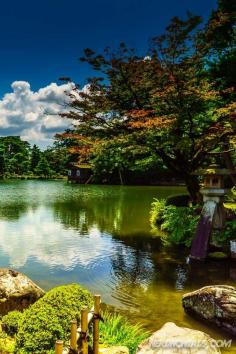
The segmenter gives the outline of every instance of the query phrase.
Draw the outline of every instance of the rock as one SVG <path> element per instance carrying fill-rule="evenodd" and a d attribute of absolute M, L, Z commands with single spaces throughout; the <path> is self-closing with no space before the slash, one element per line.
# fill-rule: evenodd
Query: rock
<path fill-rule="evenodd" d="M 207 286 L 193 292 L 183 295 L 183 306 L 186 312 L 199 318 L 207 321 L 221 327 L 223 329 L 236 336 L 236 290 L 233 286 L 217 285 L 215 286 Z"/>
<path fill-rule="evenodd" d="M 28 277 L 21 273 L 8 269 L 0 268 L 0 315 L 4 315 L 13 310 L 22 310 L 28 307 L 41 297 L 44 295 L 44 291 L 31 281 Z"/>
<path fill-rule="evenodd" d="M 139 345 L 136 354 L 199 354 L 211 354 L 220 353 L 220 351 L 217 347 L 217 342 L 208 335 L 200 331 L 182 327 L 178 327 L 175 323 L 167 322 L 161 329 L 157 331 L 150 337 Z"/>
<path fill-rule="evenodd" d="M 113 346 L 111 347 L 103 348 L 99 348 L 99 354 L 129 354 L 129 349 L 125 346 Z"/>

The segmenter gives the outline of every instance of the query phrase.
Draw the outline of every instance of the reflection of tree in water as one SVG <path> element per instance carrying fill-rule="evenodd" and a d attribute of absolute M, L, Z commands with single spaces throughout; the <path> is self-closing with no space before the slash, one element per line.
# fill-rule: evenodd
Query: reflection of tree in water
<path fill-rule="evenodd" d="M 1 202 L 0 205 L 0 219 L 11 220 L 16 220 L 20 218 L 23 214 L 27 212 L 29 206 L 28 203 L 21 201 L 14 201 L 14 203 L 12 202 Z"/>
<path fill-rule="evenodd" d="M 117 244 L 116 251 L 112 256 L 111 260 L 113 277 L 113 297 L 117 299 L 127 305 L 131 302 L 132 303 L 134 302 L 138 291 L 141 296 L 141 293 L 145 292 L 155 276 L 155 270 L 152 262 L 147 253 L 139 249 L 132 249 L 121 244 Z"/>
<path fill-rule="evenodd" d="M 56 219 L 57 219 L 63 224 L 65 228 L 77 230 L 81 235 L 89 234 L 90 229 L 95 225 L 95 219 L 94 215 L 93 210 L 89 209 L 81 200 L 80 203 L 75 202 L 73 201 L 68 201 L 62 202 L 58 201 L 53 204 L 53 208 Z"/>
<path fill-rule="evenodd" d="M 92 193 L 78 195 L 69 199 L 58 199 L 52 203 L 53 208 L 56 216 L 66 228 L 72 228 L 84 233 L 88 232 L 91 227 L 95 226 L 102 232 L 108 233 L 113 235 L 116 234 L 120 236 L 128 234 L 132 234 L 138 231 L 146 233 L 149 226 L 146 219 L 147 225 L 143 226 L 142 221 L 144 219 L 143 214 L 143 209 L 137 205 L 137 197 L 134 192 L 130 197 L 130 193 L 127 194 L 123 189 L 118 192 L 113 194 L 108 192 L 99 195 Z"/>

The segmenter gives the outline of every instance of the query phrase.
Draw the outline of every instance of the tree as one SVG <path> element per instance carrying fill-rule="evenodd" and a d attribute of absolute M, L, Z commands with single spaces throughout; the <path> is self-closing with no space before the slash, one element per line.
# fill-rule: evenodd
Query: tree
<path fill-rule="evenodd" d="M 59 142 L 55 141 L 53 145 L 49 147 L 44 151 L 44 155 L 48 162 L 50 166 L 51 170 L 53 170 L 56 174 L 61 175 L 66 175 L 67 173 L 68 155 L 67 148 L 61 145 Z"/>
<path fill-rule="evenodd" d="M 187 20 L 181 20 L 177 17 L 173 18 L 165 33 L 161 36 L 154 38 L 148 56 L 144 57 L 137 56 L 134 50 L 130 50 L 122 43 L 117 51 L 113 52 L 108 49 L 102 55 L 98 55 L 89 49 L 85 50 L 85 57 L 81 60 L 88 63 L 102 75 L 89 79 L 87 87 L 81 91 L 77 84 L 70 96 L 70 110 L 60 115 L 78 122 L 74 130 L 65 133 L 61 138 L 66 139 L 70 146 L 74 144 L 71 150 L 77 152 L 80 160 L 92 159 L 100 145 L 119 141 L 121 146 L 124 141 L 132 147 L 134 142 L 140 147 L 150 150 L 162 159 L 164 165 L 168 167 L 174 175 L 183 178 L 193 201 L 197 202 L 199 189 L 198 179 L 192 173 L 207 161 L 209 152 L 218 148 L 234 134 L 234 112 L 236 104 L 230 101 L 225 102 L 208 78 L 205 63 L 205 49 L 199 45 L 198 27 L 201 22 L 200 17 L 189 15 Z"/>
<path fill-rule="evenodd" d="M 34 171 L 40 160 L 41 156 L 41 152 L 38 146 L 34 144 L 31 151 L 30 166 L 31 171 L 34 172 Z"/>
<path fill-rule="evenodd" d="M 6 170 L 5 155 L 4 149 L 0 149 L 0 175 L 2 178 L 5 174 Z"/>
<path fill-rule="evenodd" d="M 52 169 L 51 171 L 50 166 L 45 156 L 41 156 L 40 160 L 38 164 L 35 169 L 36 174 L 45 178 L 47 178 L 51 176 L 52 174 Z"/>
<path fill-rule="evenodd" d="M 29 163 L 30 145 L 28 142 L 24 141 L 23 142 L 19 136 L 8 136 L 6 137 L 0 137 L 0 148 L 3 150 L 4 154 L 5 168 L 5 172 L 8 172 L 14 174 L 20 174 L 27 173 L 29 169 Z"/>

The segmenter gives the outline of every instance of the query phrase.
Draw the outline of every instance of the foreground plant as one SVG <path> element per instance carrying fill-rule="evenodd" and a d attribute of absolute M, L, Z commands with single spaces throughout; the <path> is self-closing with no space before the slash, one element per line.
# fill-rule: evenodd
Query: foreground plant
<path fill-rule="evenodd" d="M 112 314 L 108 312 L 104 312 L 102 315 L 103 319 L 103 322 L 100 322 L 100 341 L 103 345 L 112 346 L 114 345 L 127 346 L 130 354 L 134 354 L 139 344 L 145 339 L 149 336 L 149 333 L 142 328 L 140 324 L 131 324 L 126 318 L 121 315 L 117 314 Z"/>

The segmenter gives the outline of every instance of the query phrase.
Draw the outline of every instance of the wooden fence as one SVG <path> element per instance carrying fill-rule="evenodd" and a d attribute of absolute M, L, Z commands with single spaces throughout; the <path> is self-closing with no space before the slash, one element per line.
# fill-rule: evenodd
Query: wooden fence
<path fill-rule="evenodd" d="M 59 340 L 56 341 L 55 350 L 55 354 L 68 354 L 73 353 L 78 354 L 76 353 L 88 354 L 88 331 L 89 325 L 92 321 L 93 329 L 93 354 L 99 354 L 99 329 L 100 311 L 101 295 L 94 295 L 94 307 L 90 310 L 87 308 L 83 308 L 81 311 L 81 320 L 80 327 L 77 327 L 77 321 L 73 320 L 71 324 L 71 330 L 69 347 L 64 349 L 64 345 L 63 341 Z"/>

